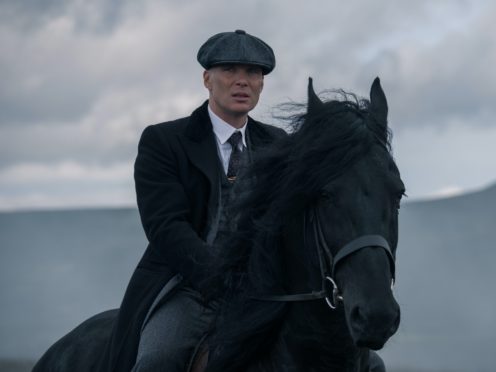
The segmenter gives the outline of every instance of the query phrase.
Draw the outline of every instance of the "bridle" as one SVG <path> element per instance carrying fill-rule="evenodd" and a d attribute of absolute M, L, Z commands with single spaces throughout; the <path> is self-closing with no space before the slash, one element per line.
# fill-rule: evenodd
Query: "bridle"
<path fill-rule="evenodd" d="M 337 264 L 352 254 L 366 247 L 376 247 L 384 249 L 390 260 L 390 265 L 392 277 L 391 287 L 394 287 L 395 277 L 395 259 L 388 242 L 382 235 L 362 235 L 345 244 L 334 257 L 326 241 L 316 209 L 311 209 L 310 221 L 313 222 L 313 235 L 319 259 L 319 264 L 322 280 L 322 285 L 321 289 L 305 293 L 280 295 L 257 296 L 253 299 L 264 301 L 289 302 L 295 302 L 325 299 L 326 302 L 331 309 L 336 309 L 339 301 L 344 301 L 335 280 L 335 272 Z M 306 235 L 307 227 L 306 222 L 307 218 L 305 213 L 303 218 L 304 232 L 304 243 L 306 246 Z"/>

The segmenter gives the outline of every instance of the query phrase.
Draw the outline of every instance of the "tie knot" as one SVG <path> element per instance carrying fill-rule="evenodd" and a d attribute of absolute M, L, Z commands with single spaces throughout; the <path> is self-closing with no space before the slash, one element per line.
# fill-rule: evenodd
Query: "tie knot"
<path fill-rule="evenodd" d="M 242 139 L 242 135 L 240 131 L 235 131 L 229 138 L 227 141 L 232 147 L 233 149 L 238 148 L 239 148 L 239 144 L 240 144 Z"/>

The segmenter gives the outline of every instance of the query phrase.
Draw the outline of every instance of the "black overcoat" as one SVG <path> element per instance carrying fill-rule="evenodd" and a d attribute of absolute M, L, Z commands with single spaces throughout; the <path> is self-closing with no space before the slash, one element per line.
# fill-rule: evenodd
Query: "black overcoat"
<path fill-rule="evenodd" d="M 135 178 L 138 208 L 145 233 L 149 244 L 128 285 L 113 331 L 111 339 L 101 361 L 101 371 L 129 371 L 135 362 L 141 327 L 148 310 L 159 292 L 174 275 L 179 273 L 195 288 L 204 276 L 202 263 L 208 263 L 211 251 L 205 241 L 211 222 L 215 216 L 219 195 L 219 160 L 217 146 L 208 112 L 207 101 L 188 117 L 147 127 L 144 131 L 139 142 L 137 158 L 135 164 Z M 261 123 L 249 118 L 247 128 L 251 153 L 270 145 L 274 140 L 284 135 L 283 130 Z"/>

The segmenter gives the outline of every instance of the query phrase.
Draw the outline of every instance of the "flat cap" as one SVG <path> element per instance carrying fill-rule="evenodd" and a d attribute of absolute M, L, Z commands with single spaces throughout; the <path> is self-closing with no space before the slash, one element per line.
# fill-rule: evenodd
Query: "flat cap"
<path fill-rule="evenodd" d="M 260 39 L 241 30 L 219 33 L 209 38 L 200 48 L 197 55 L 198 61 L 206 70 L 214 66 L 224 64 L 244 64 L 260 66 L 264 75 L 269 73 L 275 68 L 275 57 L 272 48 Z"/>

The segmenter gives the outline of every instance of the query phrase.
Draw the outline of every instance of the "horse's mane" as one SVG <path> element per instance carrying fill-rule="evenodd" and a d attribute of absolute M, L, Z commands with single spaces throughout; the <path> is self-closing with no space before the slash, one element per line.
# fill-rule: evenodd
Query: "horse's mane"
<path fill-rule="evenodd" d="M 373 144 L 380 143 L 390 151 L 390 132 L 384 133 L 384 127 L 377 123 L 370 111 L 370 101 L 358 98 L 354 95 L 339 90 L 340 99 L 329 100 L 316 110 L 304 112 L 306 105 L 292 103 L 281 106 L 285 111 L 289 110 L 294 113 L 286 116 L 290 126 L 290 133 L 276 142 L 262 153 L 256 154 L 243 176 L 243 182 L 236 186 L 241 194 L 233 208 L 236 215 L 237 229 L 223 247 L 213 278 L 221 278 L 225 289 L 220 314 L 214 329 L 210 347 L 211 351 L 208 371 L 239 371 L 248 365 L 251 360 L 264 358 L 275 340 L 289 305 L 281 302 L 265 302 L 254 300 L 253 295 L 282 290 L 279 256 L 283 248 L 281 242 L 282 228 L 290 219 L 299 215 L 316 201 L 325 185 L 345 171 L 351 164 L 369 151 Z M 213 291 L 212 296 L 219 295 Z"/>

